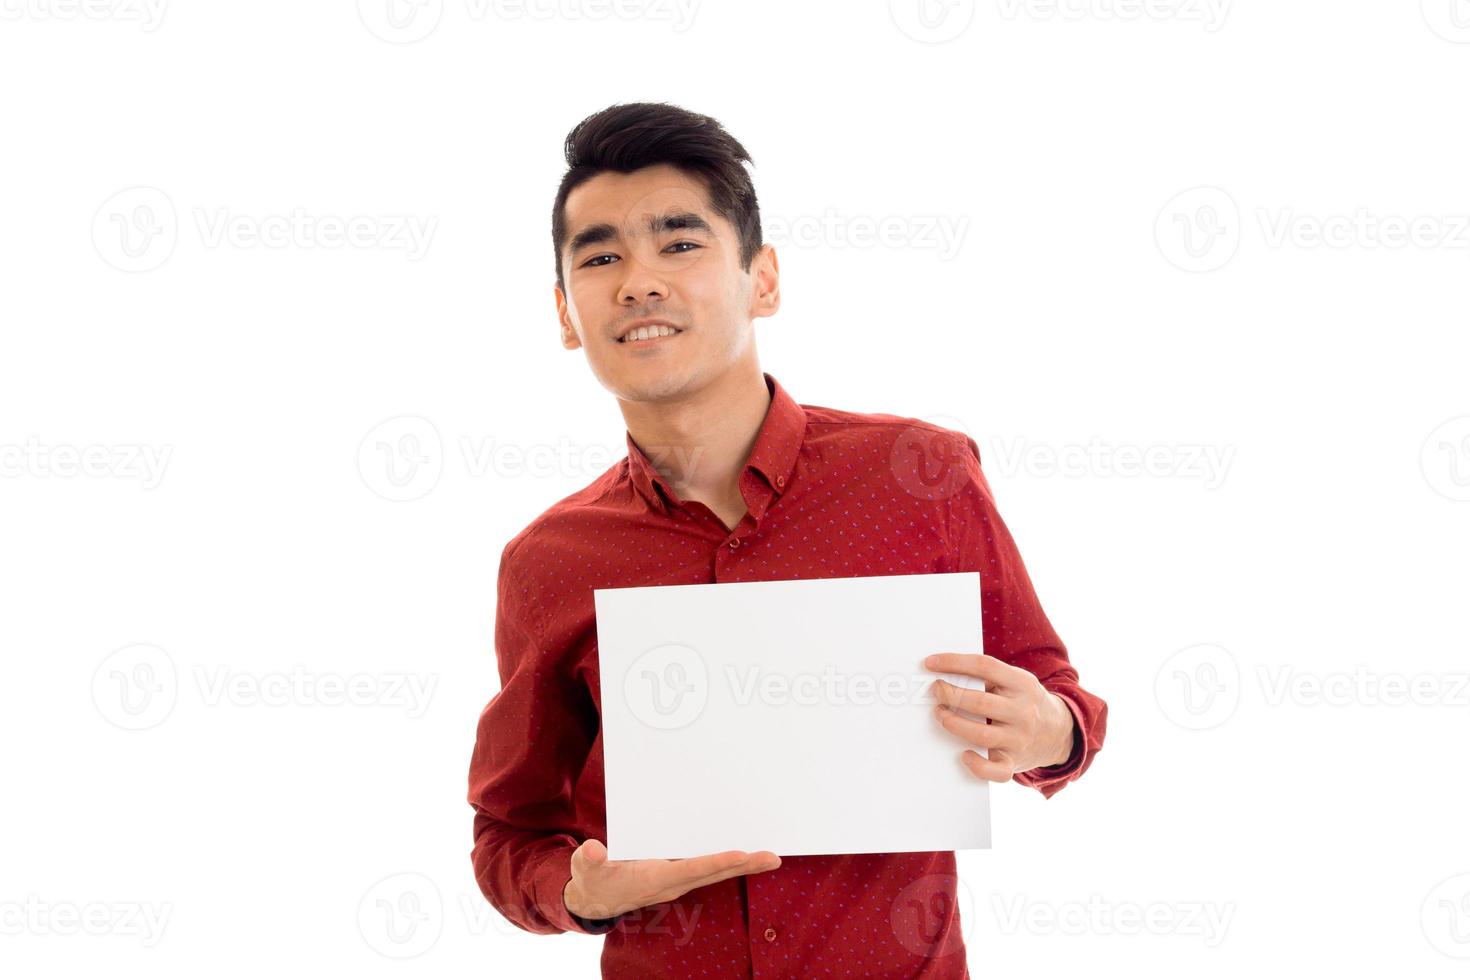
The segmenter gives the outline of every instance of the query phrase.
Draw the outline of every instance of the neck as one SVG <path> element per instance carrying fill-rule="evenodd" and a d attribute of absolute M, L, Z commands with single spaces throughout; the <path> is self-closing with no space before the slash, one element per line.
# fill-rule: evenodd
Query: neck
<path fill-rule="evenodd" d="M 705 387 L 670 400 L 654 402 L 618 401 L 629 433 L 660 474 L 669 482 L 680 499 L 710 500 L 735 499 L 739 493 L 739 477 L 749 457 L 769 407 L 771 397 L 759 365 L 729 371 Z"/>

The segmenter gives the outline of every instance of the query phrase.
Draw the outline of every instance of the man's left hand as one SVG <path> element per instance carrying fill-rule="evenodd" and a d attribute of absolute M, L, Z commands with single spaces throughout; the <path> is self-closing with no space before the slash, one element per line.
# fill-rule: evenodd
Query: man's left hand
<path fill-rule="evenodd" d="M 938 702 L 934 712 L 944 728 L 974 745 L 988 749 L 988 758 L 968 749 L 961 757 L 972 773 L 980 778 L 998 782 L 1008 782 L 1013 775 L 1039 767 L 1060 765 L 1072 756 L 1075 720 L 1065 701 L 1042 686 L 1034 674 L 988 655 L 945 652 L 926 657 L 923 666 L 931 671 L 977 677 L 985 682 L 985 691 L 962 688 L 937 678 L 931 688 Z M 951 709 L 957 709 L 986 720 L 971 720 Z"/>

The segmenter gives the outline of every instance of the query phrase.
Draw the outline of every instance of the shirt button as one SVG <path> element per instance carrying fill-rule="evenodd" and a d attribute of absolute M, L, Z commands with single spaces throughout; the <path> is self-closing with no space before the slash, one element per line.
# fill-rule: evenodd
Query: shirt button
<path fill-rule="evenodd" d="M 764 933 L 764 938 L 769 942 L 774 941 L 777 935 L 777 931 L 773 928 L 767 928 Z"/>
<path fill-rule="evenodd" d="M 737 548 L 739 545 L 739 538 L 732 538 L 729 542 L 729 546 L 733 549 Z"/>
<path fill-rule="evenodd" d="M 784 476 L 778 476 L 776 479 L 776 485 L 779 487 L 784 486 Z"/>

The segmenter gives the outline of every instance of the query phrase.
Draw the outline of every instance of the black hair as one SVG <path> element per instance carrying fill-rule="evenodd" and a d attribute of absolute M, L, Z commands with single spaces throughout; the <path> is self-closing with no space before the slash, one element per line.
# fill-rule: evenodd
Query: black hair
<path fill-rule="evenodd" d="M 762 245 L 758 202 L 750 176 L 743 163 L 754 163 L 745 148 L 714 119 L 667 103 L 637 103 L 615 104 L 585 118 L 570 131 L 565 140 L 565 157 L 568 168 L 560 183 L 553 208 L 552 227 L 557 287 L 563 288 L 562 251 L 566 241 L 565 201 L 573 188 L 604 171 L 628 173 L 650 166 L 667 163 L 703 180 L 712 210 L 733 225 L 739 238 L 741 268 L 747 270 Z"/>

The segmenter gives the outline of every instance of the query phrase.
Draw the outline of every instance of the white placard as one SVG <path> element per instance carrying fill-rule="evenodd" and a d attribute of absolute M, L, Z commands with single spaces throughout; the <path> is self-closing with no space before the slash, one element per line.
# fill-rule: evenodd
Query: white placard
<path fill-rule="evenodd" d="M 939 726 L 929 685 L 939 676 L 965 688 L 984 690 L 980 679 L 926 670 L 921 661 L 936 652 L 982 653 L 981 590 L 979 572 L 594 589 L 600 670 L 609 859 L 689 858 L 735 849 L 790 855 L 952 850 L 990 847 L 989 783 L 970 773 L 959 757 L 969 743 Z"/>

